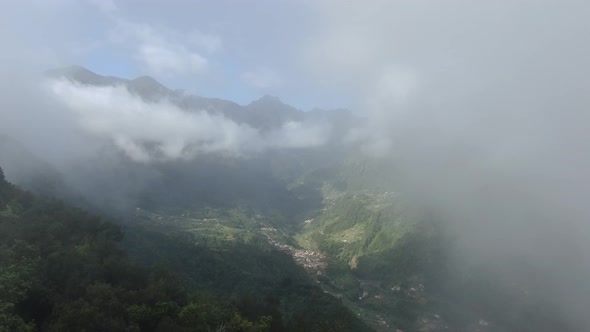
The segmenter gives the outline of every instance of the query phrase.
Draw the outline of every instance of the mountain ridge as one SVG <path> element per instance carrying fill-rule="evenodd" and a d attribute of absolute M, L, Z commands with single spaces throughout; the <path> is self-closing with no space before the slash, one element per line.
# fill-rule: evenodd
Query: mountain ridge
<path fill-rule="evenodd" d="M 48 70 L 44 73 L 47 77 L 55 79 L 62 78 L 88 86 L 113 86 L 122 85 L 132 94 L 138 96 L 148 102 L 157 102 L 163 99 L 167 99 L 184 110 L 189 112 L 200 111 L 205 111 L 211 114 L 220 114 L 240 124 L 245 124 L 261 130 L 271 130 L 279 127 L 289 122 L 316 122 L 319 118 L 323 121 L 333 121 L 340 124 L 345 123 L 354 123 L 348 120 L 354 117 L 348 110 L 338 109 L 321 116 L 317 116 L 318 110 L 304 111 L 285 103 L 278 96 L 265 95 L 245 105 L 241 105 L 230 100 L 220 98 L 206 97 L 188 93 L 182 90 L 174 90 L 167 87 L 151 76 L 144 75 L 131 79 L 112 76 L 103 76 L 81 66 L 73 65 L 65 67 Z"/>

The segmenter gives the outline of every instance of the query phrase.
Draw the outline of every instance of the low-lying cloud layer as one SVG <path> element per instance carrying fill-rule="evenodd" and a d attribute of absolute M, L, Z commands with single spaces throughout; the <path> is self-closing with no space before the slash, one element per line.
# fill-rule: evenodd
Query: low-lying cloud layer
<path fill-rule="evenodd" d="M 538 280 L 548 291 L 546 301 L 562 309 L 554 311 L 556 316 L 565 315 L 578 330 L 586 330 L 590 324 L 584 312 L 588 306 L 589 289 L 590 271 L 590 244 L 590 207 L 586 202 L 590 194 L 590 135 L 588 131 L 590 96 L 590 45 L 586 42 L 590 27 L 590 5 L 580 1 L 513 1 L 507 2 L 463 1 L 405 1 L 381 2 L 377 7 L 354 1 L 340 2 L 325 1 L 318 4 L 319 28 L 305 52 L 305 62 L 320 79 L 355 96 L 360 110 L 369 117 L 368 127 L 356 135 L 364 140 L 368 155 L 394 159 L 401 190 L 415 194 L 419 201 L 433 210 L 453 236 L 460 255 L 487 267 L 513 261 L 537 271 Z"/>
<path fill-rule="evenodd" d="M 188 111 L 180 108 L 167 99 L 149 102 L 132 93 L 123 85 L 111 86 L 94 86 L 81 84 L 66 80 L 51 80 L 47 82 L 50 93 L 55 96 L 82 129 L 102 139 L 110 140 L 133 160 L 143 162 L 157 160 L 161 161 L 194 158 L 197 154 L 216 152 L 238 156 L 242 156 L 263 151 L 268 149 L 317 147 L 325 143 L 329 135 L 329 127 L 315 124 L 296 122 L 287 122 L 280 127 L 264 133 L 253 127 L 235 122 L 220 114 L 214 114 L 204 111 Z"/>
<path fill-rule="evenodd" d="M 590 230 L 590 211 L 580 198 L 590 196 L 590 165 L 588 124 L 590 99 L 587 89 L 590 84 L 590 48 L 585 41 L 590 25 L 584 14 L 590 13 L 590 6 L 581 2 L 521 1 L 502 3 L 457 1 L 435 2 L 409 1 L 387 2 L 375 7 L 352 1 L 344 3 L 325 1 L 317 6 L 321 19 L 317 35 L 312 38 L 305 55 L 307 65 L 326 81 L 355 96 L 360 110 L 369 120 L 364 136 L 368 151 L 375 155 L 397 160 L 412 188 L 441 201 L 455 200 L 448 208 L 456 213 L 467 212 L 473 204 L 492 206 L 510 200 L 514 202 L 489 213 L 469 213 L 473 220 L 493 221 L 496 226 L 506 220 L 504 213 L 513 212 L 521 216 L 514 218 L 513 228 L 532 220 L 516 212 L 533 209 L 543 210 L 551 216 L 559 206 L 568 206 L 554 226 L 559 228 L 570 220 L 579 229 Z"/>

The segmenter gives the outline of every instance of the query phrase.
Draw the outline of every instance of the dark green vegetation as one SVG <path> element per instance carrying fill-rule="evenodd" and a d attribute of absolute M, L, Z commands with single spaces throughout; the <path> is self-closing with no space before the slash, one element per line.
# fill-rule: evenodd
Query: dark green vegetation
<path fill-rule="evenodd" d="M 129 227 L 127 241 L 133 256 L 142 256 L 150 262 L 168 261 L 167 267 L 140 267 L 131 263 L 119 244 L 123 236 L 120 228 L 78 209 L 68 208 L 58 201 L 41 199 L 6 182 L 0 172 L 0 331 L 149 331 L 153 330 L 188 331 L 345 330 L 362 329 L 362 325 L 353 319 L 336 301 L 308 282 L 305 274 L 286 257 L 271 250 L 263 250 L 255 244 L 238 242 L 222 251 L 197 245 L 188 237 Z M 183 270 L 184 274 L 173 274 L 168 267 Z M 189 276 L 191 280 L 183 284 L 182 279 Z"/>
<path fill-rule="evenodd" d="M 0 331 L 31 331 L 36 329 L 51 331 L 129 331 L 152 330 L 202 331 L 224 326 L 226 330 L 241 331 L 268 331 L 270 317 L 261 317 L 257 324 L 244 319 L 235 308 L 213 298 L 190 296 L 178 282 L 177 277 L 164 269 L 145 269 L 131 264 L 117 245 L 123 235 L 119 227 L 101 220 L 78 209 L 67 208 L 61 202 L 40 199 L 7 183 L 0 172 Z"/>
<path fill-rule="evenodd" d="M 321 288 L 313 284 L 306 272 L 288 255 L 275 249 L 261 233 L 261 227 L 271 227 L 263 217 L 252 215 L 243 210 L 229 211 L 209 210 L 203 215 L 188 212 L 159 214 L 142 210 L 137 213 L 135 224 L 127 226 L 125 244 L 131 256 L 147 265 L 162 263 L 182 276 L 182 280 L 189 288 L 230 299 L 247 317 L 262 312 L 273 317 L 271 325 L 273 330 L 319 331 L 362 330 L 366 329 L 337 300 L 323 292 Z"/>

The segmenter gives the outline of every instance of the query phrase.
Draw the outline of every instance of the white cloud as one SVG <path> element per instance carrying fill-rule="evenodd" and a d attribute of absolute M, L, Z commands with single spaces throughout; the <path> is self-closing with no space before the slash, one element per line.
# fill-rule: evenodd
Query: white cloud
<path fill-rule="evenodd" d="M 199 45 L 206 51 L 211 51 L 220 41 L 215 41 L 217 37 L 201 34 L 197 43 L 196 33 L 190 34 L 188 38 L 175 31 L 164 28 L 155 29 L 147 24 L 132 23 L 124 20 L 119 20 L 117 27 L 111 34 L 111 40 L 126 47 L 131 47 L 136 59 L 143 64 L 145 68 L 149 73 L 161 76 L 169 76 L 176 75 L 183 76 L 200 74 L 207 69 L 209 61 L 199 51 L 195 49 L 195 45 Z"/>
<path fill-rule="evenodd" d="M 258 90 L 263 91 L 269 91 L 280 86 L 282 82 L 278 74 L 274 71 L 269 68 L 265 67 L 258 67 L 250 71 L 244 72 L 241 77 L 244 82 Z"/>
<path fill-rule="evenodd" d="M 94 6 L 99 10 L 104 13 L 110 15 L 114 15 L 119 10 L 114 0 L 87 0 L 90 4 Z"/>
<path fill-rule="evenodd" d="M 323 125 L 298 122 L 287 122 L 280 128 L 270 132 L 270 133 L 265 139 L 266 144 L 270 147 L 279 148 L 300 148 L 320 146 L 324 144 L 329 134 L 329 128 Z"/>
<path fill-rule="evenodd" d="M 200 153 L 207 152 L 216 152 L 233 154 L 239 156 L 276 148 L 298 148 L 318 146 L 327 142 L 328 129 L 318 126 L 305 126 L 300 123 L 289 123 L 268 133 L 264 134 L 249 126 L 237 123 L 221 115 L 211 114 L 204 111 L 190 112 L 184 111 L 167 100 L 156 102 L 147 102 L 129 93 L 125 86 L 101 87 L 94 87 L 78 84 L 63 80 L 49 81 L 50 92 L 72 113 L 82 129 L 99 137 L 109 139 L 132 159 L 139 162 L 158 160 L 162 161 L 178 159 L 189 159 Z"/>
<path fill-rule="evenodd" d="M 149 72 L 161 75 L 166 75 L 171 73 L 180 74 L 185 74 L 189 73 L 196 74 L 200 73 L 205 70 L 208 64 L 208 60 L 199 54 L 188 50 L 181 46 L 169 46 L 144 44 L 139 47 L 137 58 L 146 65 Z"/>
<path fill-rule="evenodd" d="M 222 41 L 220 37 L 212 34 L 208 34 L 198 30 L 192 30 L 187 36 L 187 42 L 199 49 L 201 49 L 205 52 L 209 53 L 213 53 L 221 49 L 222 45 Z"/>
<path fill-rule="evenodd" d="M 161 76 L 186 76 L 202 74 L 209 66 L 209 61 L 205 55 L 214 53 L 221 48 L 222 42 L 220 37 L 194 29 L 187 33 L 175 30 L 165 26 L 156 26 L 143 22 L 134 22 L 128 19 L 114 6 L 100 3 L 99 9 L 107 14 L 113 23 L 113 27 L 108 34 L 109 43 L 130 52 L 133 58 L 139 62 L 147 73 Z"/>
<path fill-rule="evenodd" d="M 588 2 L 528 1 L 391 1 L 372 6 L 360 1 L 328 1 L 312 2 L 318 8 L 318 24 L 306 47 L 301 47 L 309 70 L 317 80 L 355 97 L 360 108 L 369 118 L 365 133 L 356 132 L 354 138 L 365 140 L 368 151 L 395 160 L 401 188 L 420 197 L 420 203 L 432 208 L 439 220 L 447 220 L 448 231 L 454 235 L 454 245 L 462 250 L 461 255 L 492 265 L 512 257 L 555 276 L 582 275 L 588 280 L 590 266 L 573 257 L 589 256 L 590 212 L 585 198 L 590 197 L 590 152 L 587 126 L 589 98 L 585 88 L 590 85 L 589 46 L 586 41 L 590 27 Z M 585 323 L 579 330 L 588 330 L 585 312 L 588 299 L 569 293 L 582 285 L 553 289 L 555 305 Z M 584 305 L 568 306 L 564 304 L 577 301 Z M 557 260 L 562 266 L 550 265 Z"/>

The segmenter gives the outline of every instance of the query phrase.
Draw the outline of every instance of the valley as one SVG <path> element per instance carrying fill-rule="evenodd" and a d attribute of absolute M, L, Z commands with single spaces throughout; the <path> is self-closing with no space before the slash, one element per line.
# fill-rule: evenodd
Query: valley
<path fill-rule="evenodd" d="M 301 222 L 299 230 L 294 231 L 274 225 L 264 216 L 245 209 L 220 210 L 216 209 L 163 211 L 152 212 L 136 207 L 135 220 L 151 229 L 158 229 L 169 234 L 191 234 L 196 246 L 205 245 L 215 251 L 226 251 L 235 243 L 247 243 L 286 255 L 296 264 L 303 268 L 311 280 L 326 294 L 334 298 L 376 331 L 440 331 L 449 329 L 448 324 L 435 312 L 428 312 L 429 295 L 424 291 L 424 285 L 417 280 L 407 281 L 402 279 L 391 281 L 371 279 L 356 274 L 355 270 L 362 259 L 357 251 L 349 261 L 343 261 L 341 257 L 349 257 L 347 251 L 356 250 L 358 243 L 366 239 L 366 228 L 372 226 L 366 224 L 365 220 L 359 219 L 348 228 L 334 224 L 345 220 L 331 220 L 330 215 L 334 210 L 350 204 L 354 205 L 356 200 L 342 193 L 331 192 L 325 200 L 325 205 L 315 217 Z M 357 196 L 372 210 L 379 211 L 390 204 L 395 194 L 388 192 L 378 194 L 362 193 Z M 413 306 L 415 311 L 419 311 L 419 321 L 414 323 L 415 316 L 405 317 L 391 310 L 401 305 L 408 307 Z M 338 255 L 326 250 L 327 245 L 339 244 Z M 412 225 L 399 228 L 398 232 L 408 232 Z M 318 238 L 318 234 L 328 237 L 324 241 Z M 322 227 L 328 224 L 333 225 L 326 229 Z M 366 275 L 374 273 L 369 270 Z M 403 234 L 395 235 L 401 238 Z"/>
<path fill-rule="evenodd" d="M 48 77 L 86 97 L 97 90 L 111 98 L 120 97 L 153 111 L 192 120 L 191 127 L 217 120 L 238 136 L 221 137 L 222 145 L 209 144 L 219 138 L 217 129 L 188 127 L 192 139 L 181 143 L 174 140 L 155 141 L 148 134 L 130 142 L 124 139 L 97 141 L 92 154 L 58 166 L 33 153 L 17 140 L 0 135 L 0 211 L 0 326 L 0 330 L 31 331 L 58 331 L 75 325 L 79 330 L 128 331 L 303 331 L 456 332 L 575 331 L 567 313 L 555 306 L 553 288 L 556 279 L 583 285 L 579 275 L 547 274 L 544 256 L 536 265 L 515 257 L 484 252 L 472 255 L 459 245 L 481 241 L 488 233 L 456 226 L 455 215 L 435 204 L 426 204 L 407 187 L 409 171 L 401 172 L 404 159 L 369 157 L 364 144 L 339 139 L 356 131 L 363 122 L 344 109 L 301 111 L 269 95 L 247 105 L 171 90 L 148 76 L 130 79 L 98 75 L 84 68 L 75 66 L 49 71 Z M 495 206 L 486 201 L 472 207 L 467 199 L 462 204 L 478 218 L 501 223 L 503 218 L 492 218 Z M 241 135 L 261 144 L 252 151 L 241 145 Z M 489 240 L 499 243 L 512 235 L 512 228 Z M 572 255 L 558 261 L 569 268 L 578 266 Z M 431 184 L 427 178 L 416 180 L 430 196 Z M 446 199 L 446 186 L 433 193 Z M 317 135 L 320 127 L 321 144 L 307 138 Z M 168 138 L 177 136 L 176 127 L 184 128 L 177 122 Z M 145 113 L 131 119 L 143 122 Z M 309 143 L 302 145 L 290 135 Z M 198 136 L 204 131 L 212 137 Z M 132 121 L 132 128 L 142 127 Z"/>

